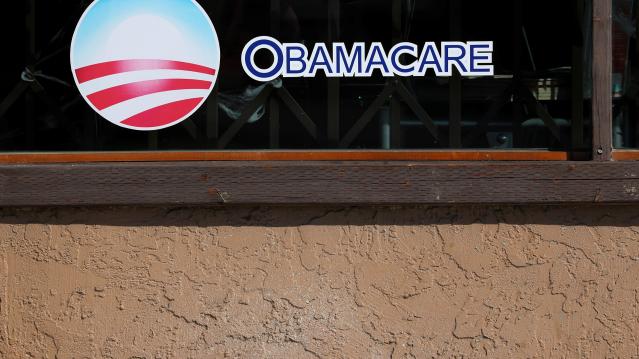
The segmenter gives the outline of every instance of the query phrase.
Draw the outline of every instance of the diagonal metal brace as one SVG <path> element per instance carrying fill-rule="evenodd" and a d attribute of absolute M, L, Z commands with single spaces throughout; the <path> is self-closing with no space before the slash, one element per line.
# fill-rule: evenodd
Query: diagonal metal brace
<path fill-rule="evenodd" d="M 432 118 L 425 109 L 421 106 L 417 100 L 409 91 L 406 87 L 401 81 L 397 81 L 397 91 L 400 96 L 414 113 L 421 121 L 436 140 L 438 139 L 438 131 L 436 126 Z"/>
<path fill-rule="evenodd" d="M 533 107 L 536 113 L 542 120 L 551 133 L 557 140 L 561 140 L 561 131 L 559 127 L 556 122 L 544 106 L 535 98 L 530 89 L 526 87 L 521 87 L 520 93 L 524 102 Z"/>
<path fill-rule="evenodd" d="M 386 102 L 396 89 L 396 84 L 393 82 L 388 82 L 384 88 L 371 105 L 357 121 L 340 142 L 340 148 L 348 148 L 356 138 L 370 122 L 374 116 Z"/>
<path fill-rule="evenodd" d="M 283 87 L 281 87 L 276 90 L 277 95 L 291 112 L 300 122 L 312 137 L 316 140 L 318 139 L 318 129 L 315 123 L 311 119 L 310 117 L 293 97 L 287 89 Z"/>

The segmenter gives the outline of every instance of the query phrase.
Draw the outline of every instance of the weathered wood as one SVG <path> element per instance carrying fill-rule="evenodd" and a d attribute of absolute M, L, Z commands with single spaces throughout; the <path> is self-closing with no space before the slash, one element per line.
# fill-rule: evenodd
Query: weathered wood
<path fill-rule="evenodd" d="M 438 162 L 212 162 L 170 163 L 131 163 L 64 165 L 22 165 L 0 166 L 0 206 L 105 205 L 169 205 L 270 204 L 463 204 L 488 203 L 517 204 L 574 203 L 639 203 L 639 163 L 631 162 Z"/>
<path fill-rule="evenodd" d="M 610 161 L 612 158 L 612 152 L 613 148 L 612 141 L 612 0 L 593 0 L 593 99 L 592 103 L 593 109 L 593 159 L 596 161 Z"/>

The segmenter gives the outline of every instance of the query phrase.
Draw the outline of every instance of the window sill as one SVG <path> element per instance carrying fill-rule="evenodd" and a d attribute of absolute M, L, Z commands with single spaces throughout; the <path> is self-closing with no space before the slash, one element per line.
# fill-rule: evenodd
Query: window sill
<path fill-rule="evenodd" d="M 200 161 L 566 161 L 570 159 L 570 153 L 563 151 L 531 150 L 459 150 L 455 151 L 447 150 L 414 151 L 404 150 L 363 150 L 341 151 L 311 151 L 165 151 L 143 152 L 89 152 L 67 153 L 18 153 L 0 154 L 0 164 L 26 164 L 81 163 L 129 162 L 152 162 L 181 161 L 185 162 Z"/>
<path fill-rule="evenodd" d="M 207 162 L 139 162 L 25 165 L 21 164 L 0 164 L 0 206 L 80 206 L 103 205 L 158 205 L 162 206 L 213 205 L 342 204 L 353 205 L 401 205 L 492 204 L 639 203 L 639 162 L 500 161 L 488 162 L 442 161 L 438 162 L 392 161 L 211 161 Z"/>
<path fill-rule="evenodd" d="M 627 149 L 629 150 L 615 150 L 612 152 L 612 156 L 613 160 L 618 161 L 639 161 L 639 150 L 631 149 Z"/>

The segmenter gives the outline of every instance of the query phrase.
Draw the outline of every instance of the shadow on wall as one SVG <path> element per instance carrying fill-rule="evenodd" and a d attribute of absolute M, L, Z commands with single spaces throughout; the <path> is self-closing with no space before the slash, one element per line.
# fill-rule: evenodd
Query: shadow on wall
<path fill-rule="evenodd" d="M 29 209 L 8 209 L 0 210 L 0 223 L 9 224 L 34 224 L 67 225 L 76 224 L 113 226 L 118 227 L 143 227 L 147 226 L 160 227 L 213 227 L 220 226 L 243 227 L 293 227 L 307 225 L 336 226 L 391 225 L 397 226 L 434 225 L 502 224 L 521 225 L 532 224 L 574 226 L 639 226 L 639 206 L 589 206 L 468 206 L 446 207 L 260 207 L 194 208 L 148 208 L 126 207 L 91 208 Z"/>

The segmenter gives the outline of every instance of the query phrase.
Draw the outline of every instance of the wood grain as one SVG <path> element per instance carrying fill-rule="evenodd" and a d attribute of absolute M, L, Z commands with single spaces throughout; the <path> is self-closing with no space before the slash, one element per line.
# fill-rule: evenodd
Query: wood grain
<path fill-rule="evenodd" d="M 639 203 L 639 163 L 633 162 L 349 162 L 269 162 L 226 162 L 105 163 L 89 164 L 0 165 L 0 206 L 40 206 L 135 205 L 154 205 L 171 206 L 239 204 L 243 205 L 316 204 L 386 205 L 405 204 L 538 204 L 571 203 Z"/>
<path fill-rule="evenodd" d="M 593 159 L 596 161 L 608 161 L 612 160 L 612 108 L 612 0 L 593 0 L 593 117 Z"/>

